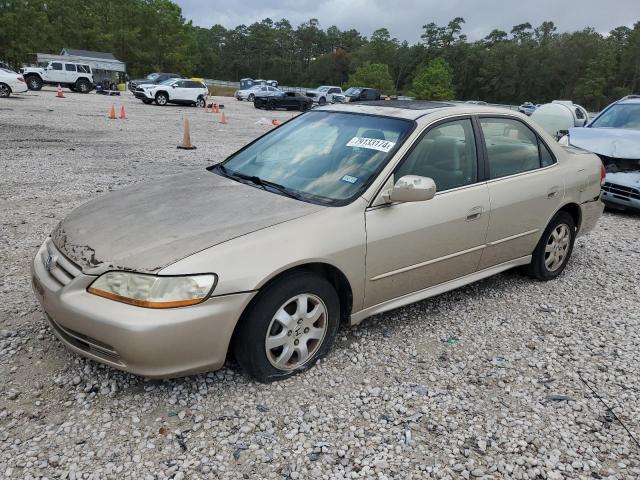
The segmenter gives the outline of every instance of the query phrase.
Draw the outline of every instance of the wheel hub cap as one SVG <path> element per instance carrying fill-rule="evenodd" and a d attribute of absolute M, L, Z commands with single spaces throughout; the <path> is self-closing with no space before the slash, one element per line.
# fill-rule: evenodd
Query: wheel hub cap
<path fill-rule="evenodd" d="M 552 272 L 558 270 L 563 264 L 566 259 L 570 244 L 571 236 L 569 226 L 565 224 L 560 224 L 552 231 L 547 241 L 545 249 L 545 265 L 548 270 Z"/>
<path fill-rule="evenodd" d="M 291 370 L 301 367 L 310 360 L 321 346 L 328 326 L 327 309 L 323 301 L 318 297 L 312 294 L 300 294 L 288 300 L 277 310 L 268 327 L 265 342 L 265 348 L 268 360 L 275 367 L 281 370 Z"/>

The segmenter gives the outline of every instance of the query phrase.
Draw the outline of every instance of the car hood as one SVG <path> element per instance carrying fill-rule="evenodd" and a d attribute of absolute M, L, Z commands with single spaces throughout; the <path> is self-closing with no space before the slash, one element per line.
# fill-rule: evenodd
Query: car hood
<path fill-rule="evenodd" d="M 627 129 L 577 127 L 570 129 L 569 134 L 570 144 L 577 147 L 602 155 L 614 158 L 629 159 L 640 159 L 640 131 Z"/>
<path fill-rule="evenodd" d="M 185 257 L 210 247 L 243 235 L 316 212 L 327 207 L 306 203 L 234 181 L 211 172 L 204 171 L 169 177 L 157 182 L 129 187 L 109 194 L 78 207 L 59 223 L 51 234 L 54 244 L 87 274 L 98 274 L 110 269 L 117 269 L 154 272 Z"/>
<path fill-rule="evenodd" d="M 636 170 L 637 171 L 621 172 L 608 172 L 606 175 L 606 181 L 612 183 L 629 187 L 636 188 L 640 188 L 640 171 Z"/>

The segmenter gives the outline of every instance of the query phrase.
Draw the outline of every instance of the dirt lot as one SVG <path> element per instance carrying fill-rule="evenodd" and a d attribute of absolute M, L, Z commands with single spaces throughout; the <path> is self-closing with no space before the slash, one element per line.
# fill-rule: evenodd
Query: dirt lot
<path fill-rule="evenodd" d="M 51 88 L 0 101 L 0 255 L 3 267 L 0 291 L 0 478 L 187 479 L 210 478 L 387 478 L 640 479 L 640 448 L 581 380 L 592 386 L 634 435 L 640 438 L 640 216 L 607 212 L 594 232 L 578 240 L 570 266 L 557 281 L 538 284 L 512 271 L 427 301 L 372 318 L 355 328 L 343 330 L 331 355 L 308 373 L 277 384 L 261 385 L 248 380 L 233 363 L 218 372 L 169 381 L 151 381 L 121 373 L 66 352 L 49 330 L 30 289 L 29 264 L 37 248 L 58 221 L 74 207 L 109 190 L 208 166 L 272 127 L 255 123 L 261 118 L 285 120 L 293 113 L 256 111 L 252 105 L 223 97 L 228 125 L 218 124 L 219 116 L 191 107 L 144 105 L 128 94 L 120 97 L 66 93 L 67 99 L 56 99 Z M 195 151 L 179 151 L 184 116 L 190 118 Z M 126 105 L 128 120 L 107 120 L 111 104 Z"/>

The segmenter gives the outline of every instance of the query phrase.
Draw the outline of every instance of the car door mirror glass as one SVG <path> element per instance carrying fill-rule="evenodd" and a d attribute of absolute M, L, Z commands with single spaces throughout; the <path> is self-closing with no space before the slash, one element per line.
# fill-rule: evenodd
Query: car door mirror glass
<path fill-rule="evenodd" d="M 416 202 L 430 200 L 435 196 L 436 190 L 436 184 L 432 178 L 413 175 L 406 175 L 398 179 L 391 190 L 388 194 L 388 201 L 393 202 Z"/>

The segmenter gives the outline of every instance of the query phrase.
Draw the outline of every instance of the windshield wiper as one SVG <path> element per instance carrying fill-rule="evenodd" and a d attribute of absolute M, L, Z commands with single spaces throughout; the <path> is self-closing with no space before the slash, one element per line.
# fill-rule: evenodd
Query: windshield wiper
<path fill-rule="evenodd" d="M 262 187 L 265 191 L 269 188 L 276 190 L 284 195 L 301 201 L 301 196 L 293 192 L 286 187 L 277 183 L 266 180 L 264 180 L 257 176 L 248 175 L 237 172 L 231 172 L 219 163 L 216 167 L 225 176 L 232 178 L 236 178 L 248 181 L 256 185 Z"/>

